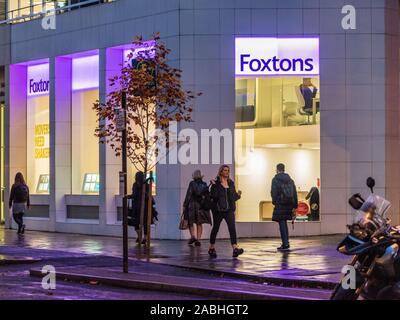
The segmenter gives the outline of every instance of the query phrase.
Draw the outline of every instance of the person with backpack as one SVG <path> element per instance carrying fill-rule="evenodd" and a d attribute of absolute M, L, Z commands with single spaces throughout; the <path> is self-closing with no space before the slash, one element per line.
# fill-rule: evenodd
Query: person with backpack
<path fill-rule="evenodd" d="M 29 189 L 25 182 L 24 178 L 22 173 L 18 172 L 15 177 L 14 183 L 12 186 L 9 199 L 9 208 L 12 209 L 14 221 L 18 224 L 18 229 L 17 234 L 20 235 L 24 234 L 25 230 L 25 225 L 23 222 L 23 217 L 28 207 L 29 210 L 30 204 Z"/>
<path fill-rule="evenodd" d="M 289 175 L 285 173 L 285 165 L 281 163 L 277 165 L 276 174 L 272 181 L 271 191 L 272 201 L 274 208 L 272 220 L 278 222 L 281 236 L 282 244 L 278 249 L 280 251 L 288 251 L 290 247 L 289 240 L 289 233 L 287 223 L 288 220 L 293 220 L 294 213 L 298 206 L 297 190 L 294 182 Z"/>
<path fill-rule="evenodd" d="M 200 240 L 202 236 L 203 224 L 211 224 L 211 219 L 210 210 L 207 203 L 209 195 L 208 185 L 203 181 L 203 177 L 200 170 L 196 170 L 192 175 L 193 180 L 189 184 L 183 206 L 183 211 L 185 215 L 185 218 L 188 222 L 189 230 L 191 238 L 188 243 L 190 245 L 201 246 Z M 196 226 L 196 234 L 195 231 L 195 224 Z"/>
<path fill-rule="evenodd" d="M 217 254 L 215 248 L 216 237 L 222 220 L 225 220 L 228 226 L 228 230 L 230 235 L 230 239 L 233 250 L 232 257 L 235 258 L 244 253 L 244 250 L 238 246 L 235 222 L 236 201 L 241 198 L 241 191 L 236 191 L 234 182 L 230 178 L 230 168 L 226 165 L 222 165 L 219 170 L 216 180 L 211 180 L 211 198 L 213 201 L 212 215 L 213 213 L 213 226 L 210 237 L 210 245 L 208 253 L 211 258 L 216 258 Z"/>

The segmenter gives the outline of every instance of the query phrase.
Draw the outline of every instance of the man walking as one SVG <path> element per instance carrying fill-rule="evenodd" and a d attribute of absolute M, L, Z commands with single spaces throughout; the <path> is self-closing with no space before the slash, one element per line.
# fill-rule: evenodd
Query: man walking
<path fill-rule="evenodd" d="M 298 205 L 297 193 L 294 181 L 290 177 L 289 175 L 285 173 L 285 165 L 281 163 L 277 165 L 276 174 L 272 181 L 271 191 L 272 201 L 274 208 L 272 220 L 278 222 L 282 241 L 282 245 L 277 249 L 281 251 L 288 251 L 290 247 L 289 240 L 289 233 L 287 224 L 287 220 L 292 220 L 294 212 Z"/>

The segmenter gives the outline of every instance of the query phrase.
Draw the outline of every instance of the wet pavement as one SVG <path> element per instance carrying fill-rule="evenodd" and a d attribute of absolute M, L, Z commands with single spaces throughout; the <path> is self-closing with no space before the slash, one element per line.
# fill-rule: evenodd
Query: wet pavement
<path fill-rule="evenodd" d="M 304 237 L 291 239 L 291 251 L 286 253 L 277 252 L 276 248 L 280 245 L 280 240 L 275 238 L 261 239 L 240 239 L 241 246 L 245 249 L 245 253 L 235 260 L 231 256 L 232 252 L 228 240 L 219 240 L 216 247 L 218 255 L 217 259 L 209 259 L 207 252 L 208 246 L 207 241 L 202 241 L 202 246 L 197 248 L 189 247 L 185 241 L 165 240 L 153 240 L 149 256 L 146 254 L 143 248 L 139 249 L 135 243 L 135 239 L 131 239 L 129 254 L 130 258 L 153 262 L 159 264 L 204 270 L 236 275 L 245 275 L 270 278 L 278 278 L 335 283 L 339 280 L 341 267 L 351 259 L 336 252 L 336 245 L 342 239 L 343 235 L 334 236 Z M 23 238 L 18 238 L 15 231 L 0 229 L 0 254 L 13 255 L 18 248 L 18 255 L 28 256 L 36 252 L 35 257 L 46 258 L 51 258 L 54 254 L 53 250 L 57 251 L 57 257 L 62 259 L 63 255 L 69 259 L 75 255 L 78 257 L 83 254 L 87 255 L 108 256 L 120 257 L 122 252 L 122 238 L 27 231 Z"/>
<path fill-rule="evenodd" d="M 141 290 L 120 288 L 104 285 L 97 283 L 83 283 L 67 281 L 56 281 L 56 290 L 46 290 L 42 288 L 41 282 L 41 278 L 31 277 L 27 268 L 22 266 L 0 266 L 0 300 L 195 300 L 204 299 L 198 295 L 161 292 L 154 290 Z"/>
<path fill-rule="evenodd" d="M 184 294 L 201 295 L 208 299 L 249 300 L 319 300 L 326 300 L 330 298 L 331 294 L 331 290 L 312 288 L 307 288 L 285 287 L 250 281 L 235 279 L 228 277 L 218 277 L 194 272 L 176 275 L 172 275 L 170 266 L 166 268 L 163 273 L 155 273 L 151 265 L 147 270 L 137 271 L 144 263 L 139 261 L 132 272 L 126 273 L 121 272 L 121 268 L 115 267 L 86 267 L 83 269 L 79 267 L 56 267 L 56 273 L 57 279 L 62 280 L 68 279 L 72 281 L 110 285 L 122 288 L 132 288 L 146 291 L 151 290 L 170 292 Z M 31 276 L 38 277 L 44 277 L 40 268 L 32 268 L 30 271 Z"/>

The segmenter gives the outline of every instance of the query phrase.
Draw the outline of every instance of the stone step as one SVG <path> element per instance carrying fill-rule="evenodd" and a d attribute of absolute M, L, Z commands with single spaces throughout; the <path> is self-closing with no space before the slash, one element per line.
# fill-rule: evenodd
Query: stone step
<path fill-rule="evenodd" d="M 90 283 L 96 283 L 119 287 L 146 290 L 174 292 L 224 299 L 254 299 L 277 300 L 326 300 L 330 298 L 331 291 L 322 289 L 281 287 L 231 279 L 187 277 L 131 272 L 127 274 L 123 273 L 120 268 L 103 268 L 89 267 L 87 268 L 65 267 L 56 269 L 56 279 Z M 30 270 L 30 276 L 43 277 L 41 270 L 35 268 Z"/>
<path fill-rule="evenodd" d="M 30 257 L 22 256 L 2 255 L 0 255 L 0 265 L 8 265 L 27 264 L 32 264 L 40 261 L 43 259 Z"/>

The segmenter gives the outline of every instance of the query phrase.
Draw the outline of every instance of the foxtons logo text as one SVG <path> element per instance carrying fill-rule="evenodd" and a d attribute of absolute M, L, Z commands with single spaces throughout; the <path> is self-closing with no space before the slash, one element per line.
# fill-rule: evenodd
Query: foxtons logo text
<path fill-rule="evenodd" d="M 235 72 L 236 76 L 262 76 L 285 75 L 319 75 L 319 38 L 243 38 L 240 37 L 235 39 Z"/>
<path fill-rule="evenodd" d="M 46 95 L 50 92 L 49 66 L 48 62 L 39 64 L 29 65 L 27 68 L 27 95 L 31 97 L 34 96 Z"/>
<path fill-rule="evenodd" d="M 284 71 L 282 72 L 295 71 L 306 71 L 308 72 L 314 70 L 313 62 L 312 58 L 304 59 L 280 59 L 275 56 L 269 59 L 251 59 L 251 54 L 241 54 L 240 57 L 240 68 L 241 72 L 244 72 L 247 66 L 251 71 L 255 72 L 259 71 L 263 72 L 266 71 L 273 72 L 277 72 Z"/>
<path fill-rule="evenodd" d="M 30 79 L 29 82 L 29 94 L 40 94 L 47 93 L 49 90 L 49 81 L 47 80 L 40 79 L 40 81 L 35 81 L 34 79 Z"/>

